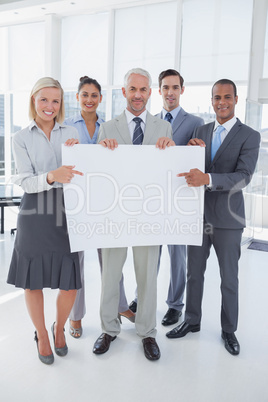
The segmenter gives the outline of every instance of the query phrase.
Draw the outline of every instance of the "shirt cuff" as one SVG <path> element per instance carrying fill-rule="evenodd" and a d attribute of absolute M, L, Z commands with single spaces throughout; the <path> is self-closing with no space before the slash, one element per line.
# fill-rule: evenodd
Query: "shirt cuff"
<path fill-rule="evenodd" d="M 206 187 L 209 189 L 212 189 L 212 181 L 211 174 L 208 173 L 209 179 L 209 183 Z"/>

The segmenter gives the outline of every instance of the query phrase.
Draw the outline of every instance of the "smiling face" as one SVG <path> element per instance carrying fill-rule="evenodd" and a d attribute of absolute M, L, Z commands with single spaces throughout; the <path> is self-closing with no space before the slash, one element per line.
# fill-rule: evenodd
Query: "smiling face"
<path fill-rule="evenodd" d="M 36 115 L 35 120 L 38 125 L 38 123 L 42 124 L 52 122 L 56 117 L 60 110 L 61 104 L 61 90 L 58 88 L 50 87 L 46 87 L 38 91 L 32 98 L 35 107 Z"/>
<path fill-rule="evenodd" d="M 180 99 L 180 95 L 184 93 L 184 87 L 181 87 L 180 81 L 180 77 L 178 76 L 168 76 L 164 78 L 163 78 L 159 92 L 163 99 L 163 105 L 166 111 L 171 111 L 174 109 L 179 106 Z"/>
<path fill-rule="evenodd" d="M 214 110 L 216 114 L 217 120 L 220 124 L 223 124 L 229 120 L 234 117 L 235 107 L 236 103 L 237 105 L 238 96 L 235 96 L 233 86 L 230 84 L 217 84 L 213 87 L 212 94 L 212 105 Z"/>
<path fill-rule="evenodd" d="M 129 77 L 127 84 L 127 86 L 122 88 L 122 92 L 127 101 L 127 108 L 130 112 L 136 116 L 138 116 L 146 109 L 146 105 L 151 94 L 151 90 L 149 87 L 149 82 L 148 78 L 142 75 L 133 73 Z"/>
<path fill-rule="evenodd" d="M 95 112 L 102 100 L 102 96 L 99 91 L 97 87 L 93 84 L 84 84 L 81 89 L 79 93 L 76 94 L 77 102 L 78 100 L 82 113 Z"/>

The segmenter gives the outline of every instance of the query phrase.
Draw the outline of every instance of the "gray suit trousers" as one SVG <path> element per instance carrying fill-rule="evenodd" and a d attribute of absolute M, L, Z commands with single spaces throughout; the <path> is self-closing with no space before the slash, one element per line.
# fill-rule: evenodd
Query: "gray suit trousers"
<path fill-rule="evenodd" d="M 135 322 L 137 334 L 141 337 L 156 337 L 156 314 L 157 292 L 157 266 L 159 254 L 159 246 L 138 246 L 132 248 L 133 252 L 134 264 L 139 302 Z M 120 324 L 118 318 L 118 306 L 120 294 L 119 285 L 122 275 L 122 271 L 127 255 L 127 248 L 112 248 L 108 249 L 102 249 L 103 268 L 102 277 L 102 286 L 100 312 L 102 331 L 113 336 L 120 334 Z"/>
<path fill-rule="evenodd" d="M 212 244 L 216 252 L 220 270 L 221 282 L 221 293 L 222 297 L 221 308 L 221 325 L 223 330 L 228 333 L 235 332 L 237 328 L 238 316 L 238 263 L 241 252 L 241 240 L 243 229 L 221 229 L 212 227 L 210 233 L 204 233 L 202 246 L 188 246 L 187 279 L 186 307 L 185 316 L 185 322 L 193 325 L 201 323 L 202 310 L 201 306 L 202 302 L 204 283 L 204 274 L 206 269 L 206 265 Z"/>
<path fill-rule="evenodd" d="M 169 307 L 180 311 L 182 310 L 184 305 L 183 300 L 185 290 L 186 280 L 186 245 L 168 245 L 168 249 L 170 257 L 170 282 L 169 286 L 168 295 L 166 302 Z M 159 259 L 157 269 L 157 273 L 159 273 L 161 256 L 162 250 L 162 245 L 160 247 Z M 137 303 L 137 291 L 136 289 L 134 301 Z"/>
<path fill-rule="evenodd" d="M 168 245 L 168 249 L 170 257 L 170 282 L 169 286 L 168 295 L 166 302 L 169 307 L 181 311 L 184 305 L 183 302 L 186 280 L 186 245 Z M 158 271 L 159 271 L 162 247 L 160 247 L 160 254 L 159 258 Z"/>
<path fill-rule="evenodd" d="M 76 298 L 73 307 L 69 316 L 70 319 L 76 321 L 82 320 L 85 315 L 86 311 L 85 294 L 84 269 L 84 252 L 79 252 L 80 271 L 82 286 L 77 292 Z M 128 304 L 125 293 L 124 284 L 123 274 L 120 281 L 120 295 L 118 311 L 121 312 L 128 310 Z M 100 267 L 102 273 L 102 260 L 101 249 L 97 249 Z"/>

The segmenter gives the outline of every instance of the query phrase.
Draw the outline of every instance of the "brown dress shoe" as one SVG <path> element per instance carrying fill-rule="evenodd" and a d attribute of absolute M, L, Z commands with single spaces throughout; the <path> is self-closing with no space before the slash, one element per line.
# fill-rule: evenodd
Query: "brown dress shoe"
<path fill-rule="evenodd" d="M 160 357 L 161 356 L 159 348 L 156 342 L 155 338 L 149 337 L 147 337 L 142 340 L 143 344 L 145 357 L 150 360 L 158 360 Z"/>
<path fill-rule="evenodd" d="M 109 334 L 103 333 L 99 336 L 99 337 L 94 344 L 93 351 L 93 353 L 98 354 L 102 354 L 108 351 L 110 346 L 110 344 L 115 338 L 116 340 L 116 336 L 110 336 Z"/>

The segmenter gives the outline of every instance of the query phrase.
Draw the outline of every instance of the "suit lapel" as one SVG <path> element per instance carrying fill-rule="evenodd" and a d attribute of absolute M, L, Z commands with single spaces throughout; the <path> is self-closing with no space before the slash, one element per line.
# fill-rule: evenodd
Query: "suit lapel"
<path fill-rule="evenodd" d="M 122 114 L 115 119 L 115 126 L 118 132 L 118 134 L 121 138 L 123 142 L 123 143 L 128 144 L 132 144 L 126 117 L 124 111 Z"/>
<path fill-rule="evenodd" d="M 187 113 L 181 108 L 181 109 L 175 119 L 172 125 L 173 134 L 175 134 L 176 131 L 182 123 L 186 117 Z"/>
<path fill-rule="evenodd" d="M 219 148 L 211 164 L 213 165 L 214 163 L 225 150 L 228 146 L 230 142 L 234 139 L 240 129 L 240 128 L 242 124 L 238 118 L 237 121 L 230 131 L 227 135 L 223 142 Z M 211 139 L 212 141 L 212 136 Z M 211 140 L 210 143 L 211 145 Z"/>
<path fill-rule="evenodd" d="M 151 139 L 153 138 L 155 131 L 157 127 L 157 121 L 160 120 L 156 117 L 152 115 L 147 111 L 146 121 L 146 125 L 144 135 L 143 145 L 148 145 L 154 143 L 156 142 L 152 142 Z"/>

